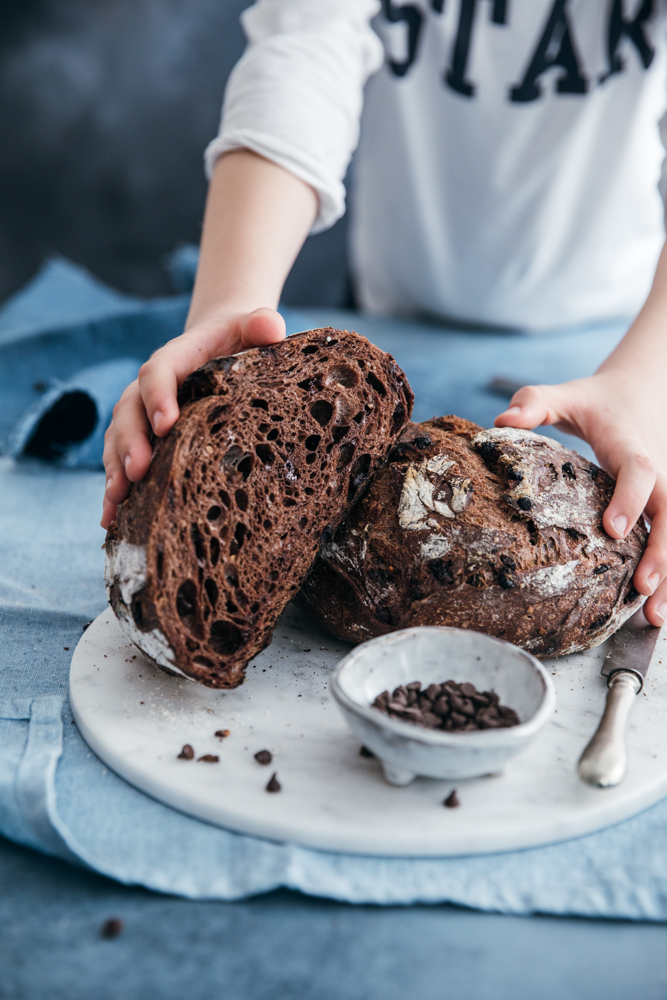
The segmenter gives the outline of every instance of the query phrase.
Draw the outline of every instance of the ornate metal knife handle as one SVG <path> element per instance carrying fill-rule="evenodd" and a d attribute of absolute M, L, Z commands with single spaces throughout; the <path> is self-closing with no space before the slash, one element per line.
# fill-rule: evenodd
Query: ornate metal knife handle
<path fill-rule="evenodd" d="M 581 779 L 591 785 L 602 788 L 615 786 L 623 780 L 627 767 L 627 755 L 625 743 L 625 732 L 628 716 L 635 697 L 642 688 L 642 680 L 639 675 L 627 670 L 620 670 L 609 677 L 606 705 L 603 716 L 595 733 L 583 752 L 578 765 L 578 773 Z"/>

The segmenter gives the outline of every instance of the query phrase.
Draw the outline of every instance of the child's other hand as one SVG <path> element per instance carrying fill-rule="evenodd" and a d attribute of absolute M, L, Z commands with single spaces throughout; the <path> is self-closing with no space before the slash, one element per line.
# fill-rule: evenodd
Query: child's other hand
<path fill-rule="evenodd" d="M 142 479 L 150 464 L 153 452 L 148 439 L 152 429 L 158 437 L 165 437 L 178 418 L 177 389 L 190 373 L 212 358 L 234 354 L 247 348 L 277 343 L 286 337 L 284 319 L 273 309 L 261 308 L 249 313 L 232 313 L 201 321 L 161 348 L 141 367 L 138 378 L 127 387 L 113 411 L 113 418 L 105 436 L 104 463 L 107 476 L 101 525 L 106 529 L 116 515 L 117 506 L 128 494 L 130 483 Z"/>
<path fill-rule="evenodd" d="M 652 525 L 648 545 L 634 576 L 634 585 L 641 594 L 649 596 L 644 608 L 647 619 L 654 625 L 661 626 L 667 618 L 667 395 L 664 384 L 664 374 L 637 376 L 614 371 L 601 371 L 594 376 L 558 385 L 527 386 L 515 393 L 507 410 L 496 418 L 497 427 L 509 426 L 527 429 L 549 424 L 587 441 L 593 449 L 600 465 L 617 480 L 613 497 L 603 517 L 604 529 L 613 538 L 625 538 L 643 512 Z"/>

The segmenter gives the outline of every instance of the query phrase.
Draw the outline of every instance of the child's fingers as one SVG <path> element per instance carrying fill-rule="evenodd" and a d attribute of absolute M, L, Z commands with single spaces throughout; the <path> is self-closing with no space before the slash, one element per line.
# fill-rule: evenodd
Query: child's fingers
<path fill-rule="evenodd" d="M 115 428 L 112 421 L 105 433 L 103 459 L 106 474 L 105 491 L 103 502 L 103 512 L 100 524 L 104 528 L 108 528 L 111 522 L 116 516 L 117 506 L 125 497 L 129 489 L 129 481 L 126 476 L 116 447 L 115 436 Z"/>
<path fill-rule="evenodd" d="M 545 424 L 554 424 L 561 418 L 557 405 L 560 400 L 559 386 L 542 386 L 525 386 L 515 393 L 507 410 L 500 414 L 495 420 L 495 427 L 503 427 L 508 426 L 528 429 Z"/>
<path fill-rule="evenodd" d="M 667 487 L 661 475 L 647 507 L 647 512 L 651 518 L 651 529 L 646 549 L 634 575 L 633 582 L 637 590 L 648 597 L 647 608 L 650 613 L 656 611 L 667 598 L 664 588 L 667 580 Z"/>
<path fill-rule="evenodd" d="M 217 324 L 192 327 L 187 333 L 171 341 L 161 348 L 141 367 L 138 380 L 145 409 L 154 432 L 161 437 L 166 435 L 178 418 L 177 390 L 182 381 L 192 372 L 212 358 L 233 354 L 248 347 L 268 345 L 282 340 L 285 335 L 285 324 L 283 318 L 274 310 L 266 308 Z"/>
<path fill-rule="evenodd" d="M 108 529 L 113 520 L 115 519 L 117 511 L 117 505 L 110 503 L 105 497 L 103 501 L 103 512 L 100 524 L 103 529 Z"/>
<path fill-rule="evenodd" d="M 194 370 L 209 359 L 202 346 L 188 340 L 184 335 L 171 341 L 161 348 L 146 362 L 140 368 L 138 379 L 143 408 L 156 435 L 161 437 L 167 434 L 180 415 L 177 400 L 178 385 Z"/>
<path fill-rule="evenodd" d="M 240 333 L 242 349 L 273 344 L 281 341 L 285 338 L 286 326 L 283 317 L 275 310 L 267 308 L 260 308 L 245 316 L 240 322 Z"/>
<path fill-rule="evenodd" d="M 614 464 L 617 464 L 616 485 L 612 499 L 603 516 L 603 525 L 607 533 L 613 538 L 624 538 L 632 528 L 644 510 L 654 489 L 656 482 L 656 470 L 653 462 L 647 453 L 632 442 L 620 442 L 614 448 Z"/>
<path fill-rule="evenodd" d="M 667 580 L 664 580 L 653 595 L 646 602 L 644 606 L 644 613 L 648 621 L 655 626 L 662 627 L 667 620 Z"/>
<path fill-rule="evenodd" d="M 148 439 L 150 429 L 137 380 L 127 387 L 113 411 L 113 418 L 110 430 L 110 462 L 115 469 L 113 451 L 114 447 L 127 481 L 138 481 L 145 475 L 152 457 L 152 449 Z M 109 495 L 110 502 L 118 502 L 115 492 Z"/>

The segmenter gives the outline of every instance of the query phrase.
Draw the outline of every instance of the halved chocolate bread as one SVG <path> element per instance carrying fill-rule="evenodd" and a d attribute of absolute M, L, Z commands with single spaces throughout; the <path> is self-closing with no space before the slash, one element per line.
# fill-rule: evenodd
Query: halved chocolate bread
<path fill-rule="evenodd" d="M 409 427 L 383 467 L 377 471 L 366 493 L 326 543 L 305 582 L 299 600 L 317 622 L 340 638 L 357 642 L 397 629 L 418 625 L 443 625 L 477 630 L 509 640 L 543 657 L 580 651 L 605 640 L 644 600 L 631 583 L 648 537 L 641 519 L 625 540 L 612 540 L 602 528 L 602 515 L 611 498 L 615 483 L 603 470 L 548 437 L 510 428 L 487 430 L 457 417 L 445 417 Z"/>
<path fill-rule="evenodd" d="M 211 687 L 230 688 L 242 683 L 247 662 L 269 643 L 277 617 L 299 587 L 315 557 L 324 531 L 333 531 L 379 463 L 384 460 L 409 419 L 414 399 L 404 374 L 391 357 L 353 332 L 323 329 L 295 335 L 280 344 L 209 362 L 185 380 L 178 395 L 182 414 L 168 437 L 154 441 L 154 457 L 146 478 L 133 486 L 107 536 L 106 582 L 110 602 L 127 636 L 160 667 L 185 675 Z"/>

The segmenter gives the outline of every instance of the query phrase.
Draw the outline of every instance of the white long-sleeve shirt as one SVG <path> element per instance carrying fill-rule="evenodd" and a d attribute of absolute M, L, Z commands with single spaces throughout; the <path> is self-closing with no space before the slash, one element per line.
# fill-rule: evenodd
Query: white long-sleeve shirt
<path fill-rule="evenodd" d="M 647 296 L 664 237 L 664 208 L 658 187 L 665 152 L 657 126 L 667 104 L 666 0 L 387 0 L 373 0 L 260 0 L 242 15 L 249 46 L 231 75 L 226 92 L 220 134 L 206 152 L 208 168 L 223 151 L 245 146 L 291 170 L 318 191 L 320 209 L 314 232 L 329 227 L 344 211 L 343 175 L 357 143 L 351 239 L 353 273 L 361 306 L 374 312 L 430 314 L 454 320 L 537 331 L 635 314 Z"/>

